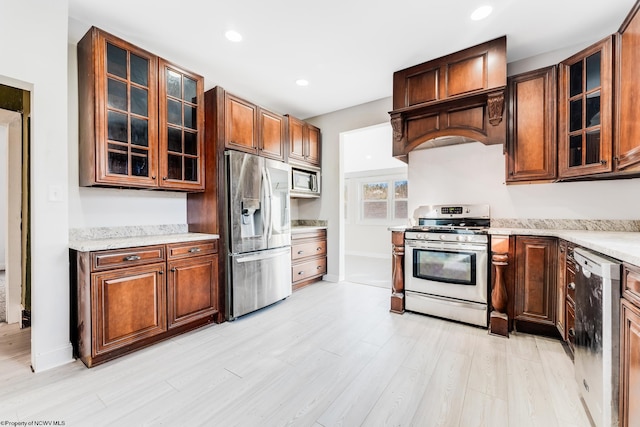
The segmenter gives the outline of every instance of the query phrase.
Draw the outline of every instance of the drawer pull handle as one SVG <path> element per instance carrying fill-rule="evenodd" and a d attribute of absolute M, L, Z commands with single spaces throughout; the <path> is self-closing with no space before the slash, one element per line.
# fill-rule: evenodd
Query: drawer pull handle
<path fill-rule="evenodd" d="M 320 265 L 318 266 L 317 267 L 318 270 L 322 268 L 322 266 Z"/>
<path fill-rule="evenodd" d="M 298 272 L 298 275 L 303 275 L 304 273 L 305 272 L 302 271 Z"/>
<path fill-rule="evenodd" d="M 136 261 L 141 259 L 141 257 L 137 255 L 131 255 L 123 258 L 123 261 Z"/>
<path fill-rule="evenodd" d="M 317 247 L 316 249 L 317 251 L 321 251 L 322 249 L 322 247 Z"/>
<path fill-rule="evenodd" d="M 567 285 L 570 290 L 575 290 L 576 286 L 574 282 L 571 282 Z"/>
<path fill-rule="evenodd" d="M 575 335 L 575 330 L 574 328 L 570 328 L 568 331 L 568 335 L 572 338 L 574 338 L 576 334 Z"/>
<path fill-rule="evenodd" d="M 202 250 L 198 247 L 194 247 L 189 250 L 190 253 L 196 253 L 201 251 Z"/>
<path fill-rule="evenodd" d="M 301 250 L 296 253 L 300 254 L 303 254 L 305 252 Z"/>

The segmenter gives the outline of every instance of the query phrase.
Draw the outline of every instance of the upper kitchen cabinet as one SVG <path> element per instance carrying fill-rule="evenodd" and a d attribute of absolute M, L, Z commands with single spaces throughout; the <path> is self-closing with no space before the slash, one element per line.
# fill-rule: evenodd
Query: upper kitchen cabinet
<path fill-rule="evenodd" d="M 506 153 L 507 170 L 506 183 L 514 183 L 534 181 L 550 181 L 556 179 L 556 66 L 541 69 L 513 76 L 508 79 L 509 104 L 508 135 Z"/>
<path fill-rule="evenodd" d="M 289 150 L 288 157 L 289 163 L 319 167 L 321 163 L 321 138 L 320 129 L 310 124 L 296 118 L 292 116 L 288 115 L 288 130 Z"/>
<path fill-rule="evenodd" d="M 563 61 L 559 65 L 558 144 L 559 148 L 558 159 L 558 174 L 560 179 L 610 172 L 613 170 L 612 157 L 612 118 L 613 36 L 610 36 Z"/>
<path fill-rule="evenodd" d="M 79 118 L 79 154 L 80 186 L 104 186 L 191 191 L 201 191 L 204 187 L 201 170 L 203 117 L 200 106 L 203 94 L 203 77 L 179 69 L 154 55 L 93 26 L 78 44 Z"/>
<path fill-rule="evenodd" d="M 622 25 L 617 36 L 616 55 L 616 127 L 614 147 L 615 153 L 616 169 L 624 173 L 640 171 L 640 117 L 637 110 L 637 104 L 640 97 L 640 79 L 638 79 L 638 69 L 640 65 L 640 17 L 638 13 L 640 2 L 637 2 Z"/>
<path fill-rule="evenodd" d="M 477 141 L 487 144 L 504 144 L 506 135 L 506 122 L 503 117 L 507 79 L 506 62 L 506 36 L 436 59 L 395 72 L 393 78 L 393 109 L 390 113 L 393 130 L 393 156 L 405 161 L 409 152 L 431 142 L 432 146 L 445 145 L 458 142 Z"/>
<path fill-rule="evenodd" d="M 203 79 L 199 76 L 184 70 L 159 58 L 159 91 L 160 95 L 159 112 L 160 146 L 160 171 L 161 175 L 160 186 L 166 188 L 199 190 L 204 188 L 204 174 L 202 164 L 204 145 L 204 132 Z"/>
<path fill-rule="evenodd" d="M 225 126 L 225 137 L 224 142 L 225 148 L 233 149 L 256 154 L 258 145 L 257 130 L 257 106 L 225 91 L 225 118 L 224 122 Z"/>
<path fill-rule="evenodd" d="M 286 121 L 284 117 L 260 107 L 229 93 L 225 91 L 225 148 L 246 152 L 278 160 L 285 162 Z"/>
<path fill-rule="evenodd" d="M 285 117 L 259 107 L 258 113 L 259 133 L 259 140 L 258 151 L 261 156 L 272 158 L 276 160 L 285 161 L 286 145 L 286 121 Z"/>

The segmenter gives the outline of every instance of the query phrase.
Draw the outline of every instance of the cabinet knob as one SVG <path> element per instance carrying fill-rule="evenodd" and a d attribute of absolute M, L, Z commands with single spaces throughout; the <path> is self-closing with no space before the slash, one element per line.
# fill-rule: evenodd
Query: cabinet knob
<path fill-rule="evenodd" d="M 607 164 L 607 160 L 602 160 L 599 162 L 603 165 L 606 165 Z"/>
<path fill-rule="evenodd" d="M 296 253 L 299 254 L 299 255 L 304 253 L 305 252 L 301 250 Z"/>
<path fill-rule="evenodd" d="M 567 285 L 570 290 L 575 290 L 576 286 L 574 282 L 571 282 Z"/>
<path fill-rule="evenodd" d="M 156 175 L 152 175 L 152 177 L 151 178 L 155 180 L 156 179 Z"/>
<path fill-rule="evenodd" d="M 576 333 L 575 334 L 575 330 L 574 328 L 570 328 L 568 331 L 568 335 L 573 338 L 575 337 Z"/>
<path fill-rule="evenodd" d="M 172 272 L 176 272 L 176 269 L 175 268 L 171 268 L 170 272 L 171 271 Z"/>
<path fill-rule="evenodd" d="M 162 176 L 164 177 L 161 179 L 166 180 L 169 178 L 167 176 Z"/>
<path fill-rule="evenodd" d="M 515 172 L 511 171 L 508 173 L 512 176 L 515 174 L 513 173 Z"/>
<path fill-rule="evenodd" d="M 321 251 L 322 249 L 322 247 L 317 247 L 316 249 L 317 251 Z"/>
<path fill-rule="evenodd" d="M 318 266 L 317 267 L 318 270 L 322 268 L 322 266 L 320 265 Z"/>
<path fill-rule="evenodd" d="M 304 273 L 305 272 L 302 271 L 298 272 L 298 275 L 303 275 Z"/>
<path fill-rule="evenodd" d="M 165 272 L 161 270 L 157 273 L 160 275 L 163 275 L 164 273 Z"/>
<path fill-rule="evenodd" d="M 131 255 L 123 258 L 123 261 L 136 261 L 141 259 L 141 257 L 137 255 Z"/>

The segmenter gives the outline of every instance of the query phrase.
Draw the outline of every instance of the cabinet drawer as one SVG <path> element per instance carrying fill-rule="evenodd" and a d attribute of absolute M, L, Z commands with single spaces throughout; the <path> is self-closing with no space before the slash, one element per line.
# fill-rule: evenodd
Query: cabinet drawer
<path fill-rule="evenodd" d="M 294 283 L 300 281 L 312 278 L 326 273 L 326 258 L 320 258 L 298 264 L 292 266 L 292 280 Z"/>
<path fill-rule="evenodd" d="M 295 243 L 292 247 L 292 260 L 295 260 L 306 257 L 320 255 L 326 255 L 326 240 L 320 240 L 316 241 L 302 243 Z"/>
<path fill-rule="evenodd" d="M 626 265 L 625 263 L 623 273 L 623 293 L 624 297 L 632 301 L 636 304 L 640 306 L 640 269 L 634 266 Z"/>
<path fill-rule="evenodd" d="M 100 251 L 91 253 L 91 257 L 92 271 L 97 271 L 122 267 L 142 265 L 165 260 L 165 249 L 162 244 L 157 246 L 150 246 L 117 250 Z"/>
<path fill-rule="evenodd" d="M 198 241 L 181 243 L 169 244 L 167 246 L 167 256 L 169 260 L 174 259 L 202 255 L 207 255 L 215 253 L 218 251 L 217 240 L 207 240 L 205 241 Z"/>

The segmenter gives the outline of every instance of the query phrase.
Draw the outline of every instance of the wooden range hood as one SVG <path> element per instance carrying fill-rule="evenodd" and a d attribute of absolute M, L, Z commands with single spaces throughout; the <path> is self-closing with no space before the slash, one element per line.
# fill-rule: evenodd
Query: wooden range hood
<path fill-rule="evenodd" d="M 393 79 L 393 109 L 390 113 L 393 132 L 393 156 L 407 163 L 409 152 L 413 150 L 476 141 L 489 145 L 506 143 L 506 122 L 503 118 L 507 75 L 506 62 L 506 35 L 488 42 L 430 61 L 395 72 Z"/>

